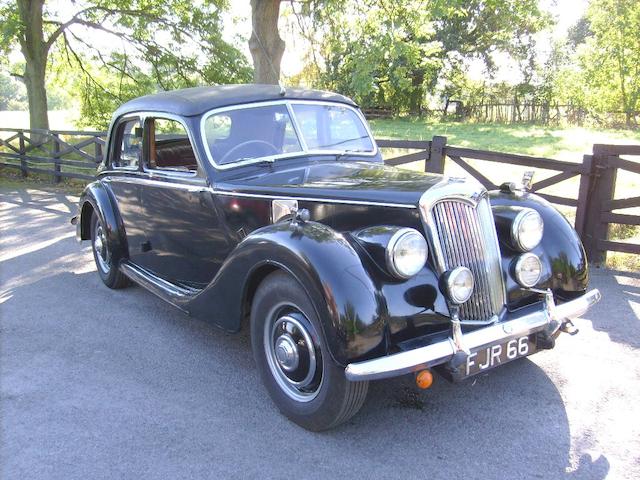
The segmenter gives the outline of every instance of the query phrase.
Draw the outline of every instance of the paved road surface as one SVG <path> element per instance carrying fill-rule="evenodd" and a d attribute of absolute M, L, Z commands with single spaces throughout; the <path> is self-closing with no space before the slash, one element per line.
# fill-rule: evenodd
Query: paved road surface
<path fill-rule="evenodd" d="M 344 427 L 318 435 L 304 431 L 280 416 L 257 378 L 247 335 L 232 336 L 186 316 L 139 287 L 113 292 L 99 282 L 88 245 L 76 243 L 69 221 L 76 199 L 40 190 L 0 190 L 0 395 L 0 475 L 2 479 L 223 478 L 408 478 L 434 479 L 603 478 L 640 478 L 640 275 L 594 271 L 593 284 L 602 290 L 604 300 L 577 323 L 581 334 L 561 338 L 556 349 L 513 363 L 459 386 L 438 379 L 430 391 L 417 392 L 410 377 L 373 383 L 363 410 Z"/>

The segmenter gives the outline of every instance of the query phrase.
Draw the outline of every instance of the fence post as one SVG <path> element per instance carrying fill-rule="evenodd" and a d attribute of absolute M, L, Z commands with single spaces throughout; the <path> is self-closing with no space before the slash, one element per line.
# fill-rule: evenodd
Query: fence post
<path fill-rule="evenodd" d="M 59 156 L 60 148 L 60 139 L 58 133 L 54 133 L 53 136 L 53 142 L 54 140 L 53 149 L 54 171 L 54 175 L 53 179 L 54 183 L 58 183 L 61 181 L 61 177 L 60 172 L 61 174 L 60 155 Z"/>
<path fill-rule="evenodd" d="M 94 150 L 96 166 L 96 168 L 100 162 L 101 164 L 102 158 L 102 145 L 98 142 L 98 138 L 96 135 L 94 138 L 95 152 Z"/>
<path fill-rule="evenodd" d="M 444 174 L 444 168 L 445 156 L 444 151 L 448 137 L 440 136 L 434 136 L 431 142 L 430 149 L 429 161 L 425 162 L 425 172 Z"/>
<path fill-rule="evenodd" d="M 574 227 L 584 244 L 585 240 L 585 224 L 588 212 L 588 202 L 594 181 L 593 170 L 593 155 L 584 155 L 582 164 L 583 170 L 580 179 L 575 220 Z"/>
<path fill-rule="evenodd" d="M 585 213 L 583 240 L 588 259 L 597 266 L 606 263 L 606 250 L 601 249 L 598 244 L 600 240 L 608 240 L 608 223 L 602 220 L 603 205 L 614 198 L 617 170 L 609 166 L 608 159 L 610 155 L 614 155 L 615 151 L 609 145 L 595 144 L 593 148 L 593 155 L 591 169 L 592 184 L 588 195 Z"/>
<path fill-rule="evenodd" d="M 23 177 L 27 177 L 28 175 L 27 165 L 26 158 L 24 131 L 19 129 L 19 147 L 20 163 L 21 173 Z"/>

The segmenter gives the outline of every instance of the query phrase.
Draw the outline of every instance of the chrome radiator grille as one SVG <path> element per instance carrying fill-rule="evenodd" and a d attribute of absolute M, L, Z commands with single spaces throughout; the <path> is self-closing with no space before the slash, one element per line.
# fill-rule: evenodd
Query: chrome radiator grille
<path fill-rule="evenodd" d="M 501 265 L 501 260 L 493 218 L 488 200 L 483 196 L 475 206 L 466 201 L 451 199 L 441 200 L 434 204 L 431 210 L 432 224 L 435 231 L 432 237 L 435 247 L 436 260 L 443 272 L 459 266 L 465 266 L 473 272 L 475 285 L 471 298 L 460 307 L 460 319 L 464 321 L 489 322 L 500 312 L 504 304 L 504 289 Z"/>

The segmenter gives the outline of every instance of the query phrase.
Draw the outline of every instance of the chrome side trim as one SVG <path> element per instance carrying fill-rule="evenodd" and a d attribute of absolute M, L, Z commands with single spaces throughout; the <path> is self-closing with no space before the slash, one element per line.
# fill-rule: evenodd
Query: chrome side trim
<path fill-rule="evenodd" d="M 298 139 L 302 150 L 297 152 L 262 157 L 220 165 L 216 163 L 210 151 L 205 131 L 205 122 L 210 116 L 228 111 L 253 108 L 274 105 L 285 105 L 290 116 L 293 115 L 291 120 L 297 135 L 301 135 L 295 115 L 291 106 L 298 104 L 307 104 L 340 106 L 351 110 L 358 116 L 371 140 L 373 146 L 373 150 L 369 152 L 358 152 L 358 156 L 374 157 L 378 152 L 378 148 L 368 123 L 359 109 L 345 103 L 316 100 L 306 100 L 285 99 L 281 100 L 262 101 L 232 106 L 221 107 L 211 110 L 203 115 L 200 121 L 200 130 L 201 138 L 205 153 L 209 161 L 213 167 L 219 170 L 224 170 L 252 164 L 257 162 L 272 161 L 293 157 L 312 154 L 329 155 L 336 155 L 344 152 L 341 150 L 310 150 L 306 148 L 306 140 L 302 137 Z"/>
<path fill-rule="evenodd" d="M 465 348 L 473 350 L 481 347 L 504 342 L 512 338 L 518 337 L 545 330 L 554 333 L 558 330 L 562 321 L 582 315 L 601 298 L 600 292 L 595 289 L 578 298 L 555 307 L 551 298 L 551 305 L 547 302 L 541 310 L 524 315 L 520 317 L 506 322 L 494 324 L 463 335 Z M 351 381 L 362 381 L 388 378 L 405 374 L 445 363 L 451 359 L 458 350 L 453 340 L 450 336 L 445 340 L 419 348 L 371 360 L 349 364 L 345 370 L 345 377 Z"/>
<path fill-rule="evenodd" d="M 354 200 L 343 200 L 327 198 L 300 197 L 296 196 L 271 195 L 267 194 L 256 194 L 228 191 L 214 190 L 211 192 L 217 195 L 232 196 L 236 196 L 252 198 L 279 199 L 294 199 L 300 201 L 342 204 L 353 205 L 379 206 L 411 209 L 415 209 L 417 205 L 409 204 L 392 203 Z"/>
<path fill-rule="evenodd" d="M 139 184 L 169 188 L 174 188 L 183 189 L 192 192 L 208 192 L 215 195 L 251 198 L 258 198 L 272 200 L 291 200 L 326 203 L 388 207 L 411 209 L 417 208 L 416 205 L 410 204 L 378 202 L 354 200 L 343 200 L 327 198 L 322 198 L 261 194 L 238 192 L 222 190 L 217 190 L 207 186 L 201 186 L 184 183 L 170 182 L 132 176 L 103 176 L 103 180 L 109 182 L 113 181 L 126 183 Z"/>
<path fill-rule="evenodd" d="M 213 190 L 205 184 L 199 185 L 158 180 L 150 178 L 145 178 L 122 176 L 108 176 L 102 179 L 107 182 L 115 182 L 158 187 L 163 188 L 172 188 L 184 190 L 195 193 L 202 192 L 213 192 Z"/>

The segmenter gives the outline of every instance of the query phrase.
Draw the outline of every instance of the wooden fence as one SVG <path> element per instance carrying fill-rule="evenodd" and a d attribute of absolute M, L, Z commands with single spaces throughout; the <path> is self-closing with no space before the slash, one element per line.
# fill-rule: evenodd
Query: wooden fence
<path fill-rule="evenodd" d="M 640 245 L 609 240 L 609 224 L 640 225 L 640 215 L 615 213 L 614 210 L 640 207 L 640 196 L 617 199 L 615 189 L 618 169 L 640 174 L 640 163 L 621 156 L 640 156 L 640 146 L 594 145 L 592 154 L 584 155 L 580 163 L 537 157 L 465 148 L 448 145 L 446 137 L 436 136 L 430 141 L 376 140 L 380 148 L 403 149 L 413 149 L 418 151 L 385 159 L 386 164 L 399 165 L 425 159 L 425 172 L 444 173 L 445 161 L 451 161 L 490 190 L 498 188 L 496 184 L 470 162 L 477 160 L 558 172 L 533 184 L 530 190 L 554 204 L 576 208 L 574 227 L 582 239 L 590 261 L 597 264 L 605 263 L 607 251 L 640 254 Z M 560 196 L 540 191 L 579 176 L 577 191 L 575 196 Z M 500 182 L 514 179 L 502 178 Z"/>
<path fill-rule="evenodd" d="M 616 213 L 619 209 L 640 208 L 640 196 L 618 199 L 615 194 L 619 169 L 640 175 L 640 163 L 624 157 L 631 156 L 640 156 L 640 146 L 594 145 L 592 154 L 584 155 L 580 163 L 506 153 L 465 148 L 448 145 L 446 137 L 436 136 L 431 140 L 376 140 L 381 149 L 401 150 L 403 154 L 384 159 L 386 164 L 397 166 L 419 161 L 425 161 L 425 172 L 444 173 L 446 161 L 453 162 L 488 189 L 495 189 L 499 186 L 481 172 L 475 161 L 483 161 L 558 172 L 533 184 L 531 190 L 552 203 L 577 209 L 574 226 L 582 239 L 590 261 L 599 264 L 605 262 L 607 250 L 640 254 L 640 245 L 609 240 L 609 224 L 640 225 L 640 214 Z M 90 180 L 94 178 L 96 165 L 102 161 L 105 139 L 105 132 L 50 131 L 2 128 L 0 132 L 0 166 L 19 169 L 25 177 L 30 172 L 51 174 L 53 181 L 59 182 L 62 177 Z M 540 191 L 575 177 L 579 177 L 577 192 L 574 196 L 559 196 Z M 514 179 L 502 178 L 500 182 Z"/>
<path fill-rule="evenodd" d="M 5 167 L 19 169 L 23 176 L 27 176 L 29 172 L 50 173 L 57 184 L 62 177 L 90 180 L 94 178 L 97 164 L 101 163 L 105 141 L 105 132 L 19 129 L 0 128 L 0 165 Z"/>

